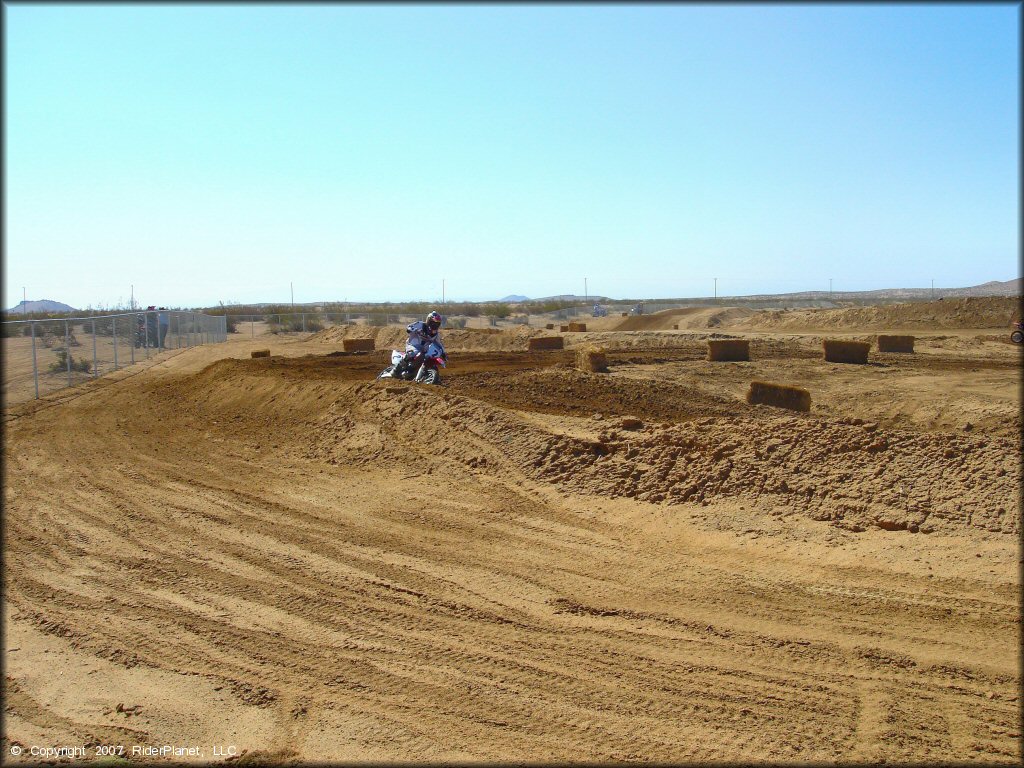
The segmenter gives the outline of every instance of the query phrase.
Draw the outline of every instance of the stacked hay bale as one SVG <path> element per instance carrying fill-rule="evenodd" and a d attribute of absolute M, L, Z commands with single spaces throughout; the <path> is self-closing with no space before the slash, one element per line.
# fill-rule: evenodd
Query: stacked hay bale
<path fill-rule="evenodd" d="M 712 361 L 750 361 L 749 348 L 749 341 L 744 339 L 719 339 L 717 340 L 707 340 L 708 347 L 707 360 Z"/>
<path fill-rule="evenodd" d="M 810 410 L 811 398 L 808 390 L 793 386 L 773 384 L 760 381 L 752 381 L 745 400 L 751 404 L 761 404 L 793 410 L 806 412 Z"/>
<path fill-rule="evenodd" d="M 915 337 L 911 336 L 885 335 L 878 335 L 878 351 L 883 352 L 906 353 L 913 353 Z"/>
<path fill-rule="evenodd" d="M 264 358 L 270 356 L 270 349 L 265 349 L 263 350 L 253 350 L 251 353 L 251 358 Z"/>
<path fill-rule="evenodd" d="M 864 364 L 868 363 L 868 355 L 870 348 L 870 343 L 853 341 L 827 339 L 823 341 L 824 359 L 829 362 Z"/>
<path fill-rule="evenodd" d="M 528 351 L 541 350 L 564 349 L 564 339 L 560 336 L 539 336 L 528 339 Z"/>
<path fill-rule="evenodd" d="M 586 324 L 577 322 L 570 322 L 568 326 L 568 332 L 586 332 Z"/>
<path fill-rule="evenodd" d="M 372 338 L 347 338 L 343 340 L 343 351 L 374 351 L 375 347 L 375 340 Z"/>
<path fill-rule="evenodd" d="M 560 325 L 560 332 L 568 332 L 569 330 L 569 325 Z"/>
<path fill-rule="evenodd" d="M 555 326 L 554 325 L 553 323 L 549 323 L 545 325 L 546 330 L 553 330 Z"/>
<path fill-rule="evenodd" d="M 608 372 L 606 351 L 602 348 L 589 346 L 577 349 L 576 356 L 577 368 L 583 371 L 592 372 Z"/>

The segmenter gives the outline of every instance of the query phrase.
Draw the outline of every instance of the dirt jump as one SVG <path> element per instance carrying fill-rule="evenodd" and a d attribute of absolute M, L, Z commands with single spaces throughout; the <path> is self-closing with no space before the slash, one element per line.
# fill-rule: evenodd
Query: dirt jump
<path fill-rule="evenodd" d="M 565 335 L 566 349 L 528 351 L 528 339 L 547 330 L 443 331 L 451 360 L 439 387 L 373 380 L 403 338 L 401 327 L 347 327 L 299 337 L 239 336 L 5 411 L 4 757 L 8 762 L 39 764 L 31 746 L 81 745 L 90 761 L 102 745 L 196 747 L 202 754 L 138 755 L 132 761 L 345 762 L 967 762 L 1016 764 L 1020 756 L 1020 352 L 1002 321 L 963 309 L 960 324 L 923 320 L 911 354 L 872 352 L 862 366 L 824 361 L 824 332 L 867 341 L 913 323 L 894 314 L 884 322 L 851 313 L 841 321 L 781 324 L 772 314 L 718 309 L 623 319 L 618 328 Z M 752 380 L 797 386 L 812 393 L 807 413 L 745 402 Z M 750 340 L 749 361 L 708 361 L 707 340 L 723 332 Z M 578 370 L 574 349 L 586 343 L 605 350 L 607 373 Z M 345 352 L 341 341 L 361 335 L 375 339 L 375 351 Z"/>

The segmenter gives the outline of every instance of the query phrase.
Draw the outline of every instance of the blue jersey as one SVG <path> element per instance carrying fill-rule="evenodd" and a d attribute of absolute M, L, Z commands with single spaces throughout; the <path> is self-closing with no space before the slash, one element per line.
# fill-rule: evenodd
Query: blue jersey
<path fill-rule="evenodd" d="M 418 353 L 425 352 L 428 345 L 435 340 L 440 341 L 439 331 L 430 329 L 424 321 L 417 321 L 406 326 L 409 337 L 407 343 L 407 350 L 414 350 Z"/>

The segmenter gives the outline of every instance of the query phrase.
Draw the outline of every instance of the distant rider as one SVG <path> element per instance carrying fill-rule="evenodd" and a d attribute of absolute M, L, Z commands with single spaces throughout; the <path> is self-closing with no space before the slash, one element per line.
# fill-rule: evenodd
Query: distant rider
<path fill-rule="evenodd" d="M 442 317 L 437 311 L 431 311 L 424 321 L 417 321 L 407 325 L 408 338 L 405 356 L 396 367 L 392 375 L 393 378 L 400 378 L 414 367 L 418 360 L 426 351 L 431 342 L 436 341 L 440 343 L 439 329 L 442 322 Z"/>

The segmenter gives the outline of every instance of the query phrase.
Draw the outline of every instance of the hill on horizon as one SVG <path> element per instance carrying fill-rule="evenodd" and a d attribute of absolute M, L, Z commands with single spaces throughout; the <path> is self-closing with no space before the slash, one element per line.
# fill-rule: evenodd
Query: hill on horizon
<path fill-rule="evenodd" d="M 79 310 L 63 303 L 51 300 L 36 300 L 32 301 L 23 301 L 11 309 L 5 310 L 5 314 L 11 315 L 20 314 L 43 313 L 78 312 Z"/>

